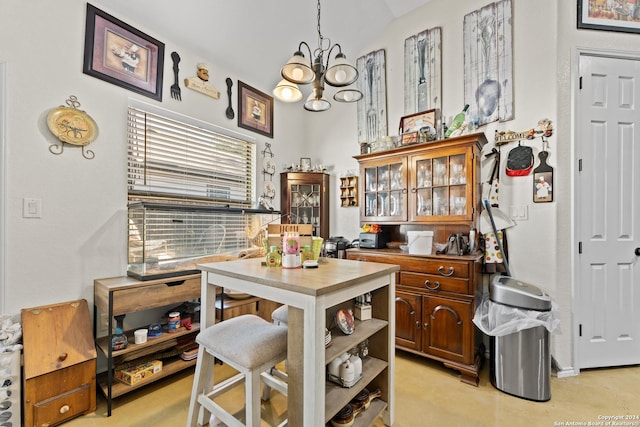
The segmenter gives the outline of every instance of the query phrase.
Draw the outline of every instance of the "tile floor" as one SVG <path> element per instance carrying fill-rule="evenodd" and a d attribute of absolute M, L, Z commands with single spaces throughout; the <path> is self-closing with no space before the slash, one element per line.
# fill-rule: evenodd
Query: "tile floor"
<path fill-rule="evenodd" d="M 583 370 L 579 376 L 562 378 L 551 377 L 551 400 L 547 402 L 534 402 L 508 395 L 497 390 L 490 384 L 488 363 L 483 368 L 478 388 L 459 382 L 456 371 L 444 368 L 441 364 L 398 351 L 396 357 L 396 398 L 395 427 L 450 426 L 494 427 L 499 426 L 518 426 L 543 427 L 577 425 L 608 425 L 601 417 L 611 416 L 640 417 L 640 366 L 618 368 Z M 192 370 L 188 370 L 114 400 L 112 417 L 106 417 L 106 403 L 100 394 L 96 412 L 65 423 L 66 427 L 137 426 L 154 427 L 173 427 L 185 425 L 188 409 L 192 380 Z M 263 405 L 263 426 L 274 425 L 286 418 L 284 398 L 275 392 L 271 404 Z M 623 419 L 617 421 L 630 423 L 617 425 L 640 425 L 640 419 Z M 242 405 L 240 390 L 237 396 L 230 396 L 229 402 Z M 374 427 L 383 427 L 379 421 Z"/>

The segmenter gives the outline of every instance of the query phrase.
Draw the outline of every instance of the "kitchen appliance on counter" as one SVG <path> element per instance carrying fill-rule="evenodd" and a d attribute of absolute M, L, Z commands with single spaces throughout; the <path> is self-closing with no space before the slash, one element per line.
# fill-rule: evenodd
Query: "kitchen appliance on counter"
<path fill-rule="evenodd" d="M 323 256 L 331 258 L 341 258 L 346 259 L 346 249 L 350 249 L 351 245 L 350 241 L 342 236 L 332 236 L 323 243 Z"/>
<path fill-rule="evenodd" d="M 389 234 L 385 232 L 373 233 L 364 232 L 359 235 L 359 248 L 376 249 L 385 248 L 387 243 L 389 242 Z"/>

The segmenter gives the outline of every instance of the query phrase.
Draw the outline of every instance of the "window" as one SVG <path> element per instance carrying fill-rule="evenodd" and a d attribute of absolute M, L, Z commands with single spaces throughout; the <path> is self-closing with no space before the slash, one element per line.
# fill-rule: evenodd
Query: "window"
<path fill-rule="evenodd" d="M 262 218 L 269 211 L 252 208 L 256 193 L 255 173 L 256 143 L 251 138 L 164 110 L 148 106 L 139 107 L 135 100 L 128 109 L 128 166 L 127 170 L 129 239 L 128 248 L 128 274 L 142 280 L 183 274 L 187 271 L 196 271 L 194 260 L 216 254 L 244 251 L 251 247 L 262 246 L 260 232 L 263 223 L 270 221 Z"/>
<path fill-rule="evenodd" d="M 197 125 L 188 123 L 130 106 L 128 113 L 128 190 L 129 200 L 161 199 L 165 201 L 183 201 L 212 203 L 237 207 L 251 207 L 255 197 L 255 168 L 256 148 L 254 143 L 238 137 L 208 129 L 201 123 Z"/>

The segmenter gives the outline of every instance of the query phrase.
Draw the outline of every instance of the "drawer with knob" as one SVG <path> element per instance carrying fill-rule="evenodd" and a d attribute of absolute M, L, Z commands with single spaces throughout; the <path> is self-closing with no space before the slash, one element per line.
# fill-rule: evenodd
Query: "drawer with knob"
<path fill-rule="evenodd" d="M 399 284 L 411 287 L 430 291 L 449 292 L 463 294 L 468 294 L 471 292 L 470 287 L 470 283 L 468 279 L 463 279 L 452 277 L 445 277 L 432 274 L 425 274 L 401 271 Z"/>

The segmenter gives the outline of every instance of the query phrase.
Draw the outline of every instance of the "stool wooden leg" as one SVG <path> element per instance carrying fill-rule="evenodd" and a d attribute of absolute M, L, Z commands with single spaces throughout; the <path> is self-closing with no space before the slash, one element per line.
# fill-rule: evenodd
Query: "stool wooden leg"
<path fill-rule="evenodd" d="M 246 425 L 249 427 L 260 427 L 261 422 L 260 419 L 261 416 L 260 411 L 260 371 L 254 371 L 247 372 L 247 378 L 245 382 L 245 397 Z"/>
<path fill-rule="evenodd" d="M 198 396 L 204 392 L 208 382 L 213 380 L 213 374 L 214 358 L 207 352 L 203 346 L 200 346 L 195 370 L 190 403 L 187 422 L 187 427 L 194 427 L 204 424 L 204 420 L 208 420 L 210 413 L 198 403 Z"/>

